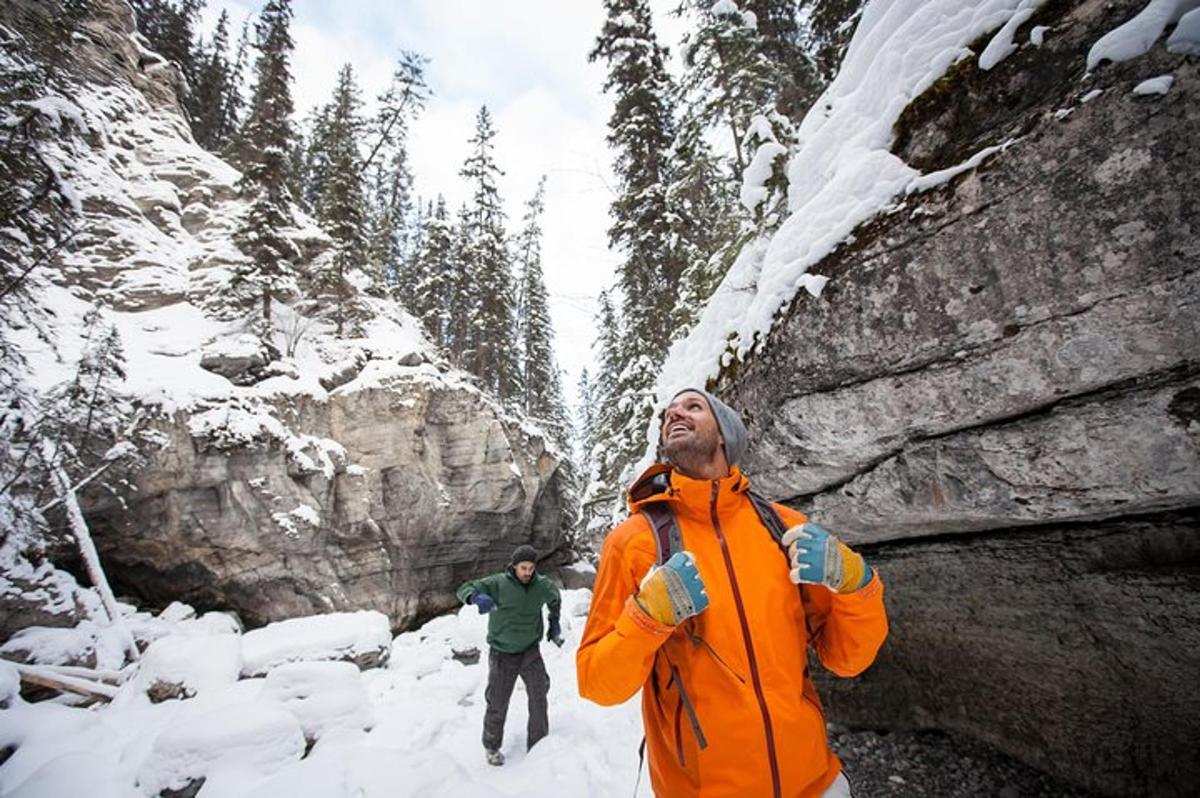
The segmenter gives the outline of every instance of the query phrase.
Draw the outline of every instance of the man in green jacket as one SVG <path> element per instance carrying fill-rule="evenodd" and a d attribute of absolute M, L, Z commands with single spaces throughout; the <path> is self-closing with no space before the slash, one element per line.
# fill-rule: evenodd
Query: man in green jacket
<path fill-rule="evenodd" d="M 509 566 L 505 571 L 465 582 L 456 592 L 463 604 L 475 604 L 481 613 L 490 613 L 488 628 L 489 669 L 482 740 L 488 763 L 499 766 L 505 762 L 500 750 L 508 707 L 517 676 L 524 682 L 528 696 L 527 750 L 548 733 L 547 698 L 550 680 L 538 648 L 543 628 L 541 608 L 544 603 L 548 608 L 548 624 L 547 639 L 561 647 L 563 643 L 559 618 L 561 601 L 558 589 L 549 579 L 535 572 L 537 552 L 531 545 L 520 545 L 514 552 Z"/>

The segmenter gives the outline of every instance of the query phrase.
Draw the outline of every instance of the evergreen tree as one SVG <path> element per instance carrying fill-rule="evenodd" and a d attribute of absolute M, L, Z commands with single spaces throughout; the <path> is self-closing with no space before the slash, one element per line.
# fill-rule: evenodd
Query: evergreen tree
<path fill-rule="evenodd" d="M 463 243 L 461 268 L 464 276 L 475 284 L 473 302 L 467 310 L 470 326 L 462 355 L 467 368 L 481 379 L 485 388 L 505 402 L 519 404 L 522 391 L 518 349 L 515 338 L 515 296 L 511 267 L 511 258 L 505 230 L 505 215 L 499 193 L 498 182 L 502 172 L 495 163 L 493 141 L 495 133 L 486 105 L 477 115 L 475 136 L 469 142 L 472 149 L 460 172 L 474 190 L 465 221 L 467 226 L 460 232 Z"/>
<path fill-rule="evenodd" d="M 342 334 L 348 321 L 352 323 L 362 318 L 362 311 L 357 302 L 353 274 L 366 270 L 366 212 L 359 145 L 364 126 L 361 116 L 361 101 L 351 65 L 347 64 L 340 70 L 332 101 L 327 105 L 320 139 L 314 139 L 313 147 L 323 153 L 324 161 L 320 192 L 316 205 L 317 218 L 334 243 L 332 255 L 317 266 L 312 281 L 313 297 L 328 307 L 338 335 Z"/>
<path fill-rule="evenodd" d="M 447 321 L 445 346 L 452 363 L 466 369 L 469 356 L 473 356 L 474 328 L 474 313 L 481 299 L 483 289 L 479 282 L 476 270 L 477 258 L 473 255 L 476 248 L 472 238 L 474 227 L 469 207 L 465 202 L 459 209 L 452 231 L 452 252 L 447 275 L 445 314 Z"/>
<path fill-rule="evenodd" d="M 604 0 L 607 18 L 590 59 L 604 59 L 609 67 L 605 90 L 613 93 L 615 102 L 607 140 L 616 153 L 615 168 L 619 183 L 618 196 L 610 209 L 614 222 L 609 232 L 610 242 L 623 256 L 618 272 L 624 322 L 619 350 L 625 368 L 617 375 L 604 375 L 615 380 L 610 402 L 618 417 L 601 420 L 598 425 L 609 439 L 603 449 L 609 465 L 604 468 L 605 479 L 614 482 L 630 475 L 621 473 L 639 457 L 644 446 L 643 434 L 653 411 L 652 385 L 681 319 L 676 303 L 682 267 L 671 246 L 670 214 L 666 196 L 667 171 L 674 126 L 669 105 L 673 92 L 665 67 L 666 49 L 659 45 L 651 26 L 651 16 L 647 0 Z"/>
<path fill-rule="evenodd" d="M 771 62 L 766 53 L 766 43 L 758 33 L 754 15 L 739 10 L 731 0 L 718 4 L 705 3 L 698 12 L 699 26 L 684 40 L 684 61 L 687 71 L 682 90 L 687 102 L 687 113 L 701 129 L 724 129 L 732 156 L 730 179 L 739 181 L 752 155 L 743 151 L 744 139 L 753 117 L 774 110 L 776 87 L 781 66 Z"/>
<path fill-rule="evenodd" d="M 839 70 L 844 53 L 855 30 L 857 21 L 861 16 L 866 0 L 799 0 L 799 5 L 803 13 L 804 26 L 798 31 L 797 36 L 805 51 L 811 55 L 821 83 L 827 84 L 833 80 Z M 819 90 L 812 95 L 814 100 Z"/>
<path fill-rule="evenodd" d="M 230 91 L 231 72 L 228 57 L 228 13 L 222 10 L 211 41 L 207 48 L 200 48 L 200 61 L 197 67 L 195 81 L 191 91 L 189 107 L 192 132 L 198 144 L 210 151 L 217 152 L 223 148 L 234 132 L 224 106 Z"/>
<path fill-rule="evenodd" d="M 243 24 L 235 54 L 229 69 L 225 92 L 221 99 L 221 110 L 222 118 L 219 129 L 226 131 L 226 139 L 222 147 L 225 157 L 236 163 L 238 151 L 236 145 L 242 121 L 242 115 L 246 102 L 244 92 L 246 63 L 250 49 L 249 34 L 250 27 L 248 18 Z"/>
<path fill-rule="evenodd" d="M 579 403 L 575 415 L 575 432 L 574 439 L 577 444 L 577 457 L 585 463 L 588 459 L 586 455 L 588 442 L 592 440 L 594 435 L 596 404 L 593 385 L 587 368 L 585 366 L 581 371 L 577 384 L 577 395 Z"/>
<path fill-rule="evenodd" d="M 553 346 L 554 335 L 543 276 L 541 249 L 542 230 L 539 222 L 545 206 L 545 176 L 539 182 L 535 195 L 528 204 L 523 228 L 516 241 L 519 278 L 518 303 L 518 339 L 520 343 L 522 377 L 524 389 L 523 410 L 526 415 L 541 421 L 555 440 L 564 448 L 568 443 L 570 425 L 562 389 L 560 371 L 556 363 Z"/>
<path fill-rule="evenodd" d="M 439 195 L 436 207 L 423 226 L 421 243 L 414 256 L 413 275 L 415 279 L 411 291 L 411 303 L 409 307 L 413 315 L 421 321 L 430 339 L 439 349 L 446 350 L 450 344 L 451 329 L 450 325 L 451 283 L 454 271 L 454 231 L 449 221 L 444 198 Z"/>
<path fill-rule="evenodd" d="M 250 208 L 234 239 L 247 260 L 235 269 L 232 282 L 234 299 L 248 297 L 260 304 L 264 328 L 271 323 L 271 300 L 281 300 L 296 292 L 295 264 L 300 256 L 297 247 L 282 231 L 293 223 L 289 187 L 288 155 L 291 138 L 290 117 L 293 109 L 289 60 L 294 46 L 289 29 L 292 12 L 290 0 L 268 0 L 256 25 L 258 56 L 255 66 L 256 80 L 248 120 L 241 135 L 243 174 L 239 187 L 250 200 Z"/>
<path fill-rule="evenodd" d="M 619 495 L 620 489 L 617 483 L 629 456 L 612 448 L 610 444 L 614 430 L 620 430 L 625 421 L 624 412 L 619 406 L 621 386 L 620 381 L 624 368 L 622 349 L 624 334 L 623 325 L 607 292 L 600 292 L 596 322 L 599 335 L 593 346 L 593 359 L 599 366 L 591 385 L 591 398 L 594 408 L 591 418 L 590 435 L 585 441 L 585 453 L 588 459 L 591 483 L 599 483 L 611 496 Z"/>
<path fill-rule="evenodd" d="M 369 124 L 372 146 L 363 164 L 363 170 L 371 172 L 369 199 L 370 231 L 369 235 L 370 259 L 377 267 L 380 280 L 379 291 L 390 288 L 397 299 L 406 304 L 412 301 L 411 290 L 413 276 L 405 274 L 405 264 L 412 264 L 414 230 L 420 225 L 413 217 L 412 189 L 413 177 L 408 163 L 407 142 L 410 124 L 424 107 L 430 92 L 424 80 L 424 69 L 427 59 L 413 52 L 403 51 L 387 90 L 378 97 L 378 111 Z"/>

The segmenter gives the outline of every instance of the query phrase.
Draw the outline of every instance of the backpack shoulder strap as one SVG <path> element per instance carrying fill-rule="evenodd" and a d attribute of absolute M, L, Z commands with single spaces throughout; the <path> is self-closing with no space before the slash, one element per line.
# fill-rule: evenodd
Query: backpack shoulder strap
<path fill-rule="evenodd" d="M 647 504 L 640 510 L 650 524 L 655 541 L 657 554 L 656 564 L 662 565 L 675 553 L 682 550 L 681 534 L 677 520 L 674 513 L 668 505 L 662 502 L 652 502 Z"/>
<path fill-rule="evenodd" d="M 781 548 L 783 547 L 781 541 L 783 536 L 789 528 L 771 502 L 760 494 L 753 490 L 749 490 L 747 494 L 755 510 L 761 521 Z"/>

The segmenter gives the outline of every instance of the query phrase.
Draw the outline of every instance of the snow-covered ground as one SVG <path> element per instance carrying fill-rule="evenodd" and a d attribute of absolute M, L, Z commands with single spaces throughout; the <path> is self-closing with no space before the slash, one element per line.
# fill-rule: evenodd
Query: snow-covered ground
<path fill-rule="evenodd" d="M 0 730 L 0 748 L 17 747 L 0 769 L 0 797 L 135 798 L 185 786 L 189 780 L 205 776 L 199 798 L 395 798 L 402 796 L 604 796 L 632 794 L 637 776 L 641 726 L 637 699 L 615 708 L 602 708 L 578 698 L 574 659 L 590 599 L 589 590 L 563 591 L 564 648 L 541 644 L 550 678 L 550 736 L 525 752 L 526 697 L 520 681 L 511 703 L 503 749 L 508 763 L 499 768 L 486 765 L 480 740 L 487 670 L 486 619 L 470 606 L 393 639 L 388 666 L 362 671 L 345 662 L 323 661 L 339 644 L 320 645 L 320 641 L 378 636 L 374 613 L 347 614 L 336 633 L 318 617 L 271 626 L 269 649 L 276 655 L 289 651 L 302 660 L 277 664 L 262 677 L 236 679 L 243 651 L 261 651 L 263 640 L 257 643 L 214 614 L 188 620 L 177 610 L 140 623 L 143 634 L 151 625 L 157 634 L 136 678 L 129 680 L 110 704 L 81 709 L 54 702 L 26 703 L 14 694 L 16 673 L 0 663 Z M 144 692 L 157 674 L 188 683 L 196 696 L 153 704 Z M 479 663 L 464 666 L 451 652 L 472 647 L 483 651 Z"/>

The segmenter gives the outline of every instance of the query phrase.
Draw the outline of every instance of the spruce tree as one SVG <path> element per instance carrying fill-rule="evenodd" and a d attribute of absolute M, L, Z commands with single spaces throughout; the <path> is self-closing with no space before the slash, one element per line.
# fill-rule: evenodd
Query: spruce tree
<path fill-rule="evenodd" d="M 672 88 L 665 66 L 666 50 L 656 41 L 647 0 L 605 0 L 607 19 L 590 58 L 605 60 L 609 68 L 605 89 L 613 94 L 615 107 L 609 122 L 608 144 L 616 151 L 615 169 L 620 187 L 610 212 L 615 222 L 609 230 L 610 243 L 623 257 L 618 269 L 623 324 L 619 355 L 625 365 L 619 374 L 605 376 L 616 379 L 611 400 L 618 416 L 598 423 L 607 439 L 605 478 L 614 482 L 631 476 L 623 472 L 637 460 L 644 446 L 643 434 L 653 412 L 651 389 L 668 347 L 681 322 L 677 301 L 682 265 L 671 248 L 670 210 L 666 198 L 667 171 L 674 126 L 670 108 Z"/>
<path fill-rule="evenodd" d="M 282 231 L 292 225 L 291 198 L 288 187 L 289 169 L 288 156 L 292 133 L 290 118 L 293 109 L 289 61 L 294 46 L 289 29 L 292 12 L 290 0 L 268 0 L 256 25 L 258 56 L 255 66 L 256 81 L 248 120 L 240 136 L 243 172 L 239 187 L 251 205 L 234 239 L 247 260 L 235 268 L 231 287 L 237 297 L 248 297 L 261 306 L 264 337 L 269 337 L 272 300 L 282 300 L 296 292 L 296 264 L 300 256 L 296 246 Z"/>
<path fill-rule="evenodd" d="M 467 368 L 468 360 L 473 357 L 475 334 L 474 314 L 482 295 L 482 290 L 476 270 L 478 259 L 475 255 L 474 228 L 469 207 L 465 202 L 459 209 L 452 230 L 452 249 L 447 276 L 446 297 L 446 349 L 452 363 L 461 368 Z"/>
<path fill-rule="evenodd" d="M 362 273 L 366 267 L 366 212 L 359 146 L 364 127 L 361 115 L 361 101 L 351 65 L 347 64 L 340 70 L 332 101 L 326 106 L 325 121 L 320 137 L 312 145 L 324 155 L 320 192 L 316 204 L 317 219 L 334 242 L 332 255 L 317 264 L 312 279 L 313 298 L 320 302 L 334 322 L 338 336 L 343 333 L 347 324 L 361 320 L 363 312 L 357 301 L 357 292 L 353 283 L 355 272 Z"/>
<path fill-rule="evenodd" d="M 554 333 L 543 275 L 541 248 L 542 231 L 540 219 L 545 207 L 545 176 L 539 182 L 535 195 L 527 205 L 523 228 L 516 240 L 517 262 L 519 273 L 518 304 L 518 335 L 524 392 L 522 408 L 526 415 L 539 420 L 560 446 L 567 447 L 570 425 L 553 346 Z"/>
<path fill-rule="evenodd" d="M 505 216 L 498 188 L 499 179 L 503 174 L 494 160 L 494 129 L 486 105 L 477 115 L 475 136 L 469 142 L 472 149 L 459 174 L 472 186 L 473 193 L 466 218 L 466 228 L 460 232 L 463 242 L 461 270 L 475 283 L 473 302 L 467 311 L 470 325 L 463 356 L 466 367 L 481 379 L 485 388 L 508 404 L 520 404 L 521 380 L 518 349 L 516 345 L 515 294 L 511 269 L 512 260 L 505 229 Z"/>
<path fill-rule="evenodd" d="M 409 308 L 413 315 L 421 321 L 431 341 L 441 350 L 446 351 L 450 344 L 451 329 L 450 324 L 451 286 L 454 269 L 454 231 L 448 217 L 444 198 L 439 195 L 435 209 L 423 226 L 421 243 L 414 256 L 414 264 L 411 272 L 414 279 Z"/>
<path fill-rule="evenodd" d="M 231 73 L 228 58 L 228 13 L 222 10 L 211 41 L 206 48 L 200 48 L 200 58 L 190 96 L 189 107 L 192 131 L 197 143 L 209 151 L 218 152 L 227 144 L 233 132 L 224 104 L 230 92 Z"/>

